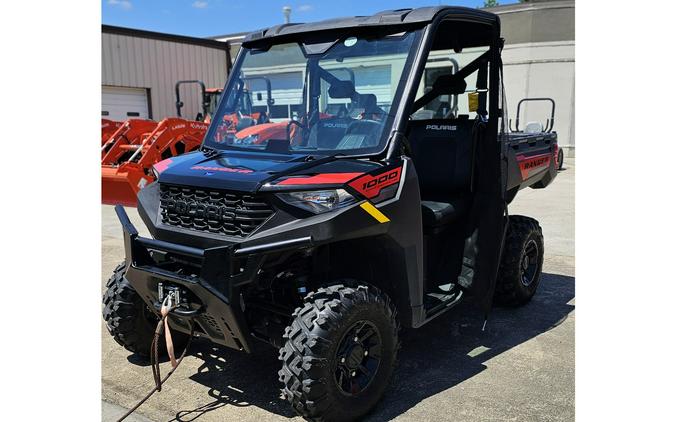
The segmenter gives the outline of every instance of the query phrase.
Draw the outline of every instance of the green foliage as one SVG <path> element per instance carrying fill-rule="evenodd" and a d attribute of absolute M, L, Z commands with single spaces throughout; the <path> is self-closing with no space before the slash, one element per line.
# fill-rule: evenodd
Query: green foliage
<path fill-rule="evenodd" d="M 486 8 L 489 7 L 494 7 L 499 5 L 499 2 L 496 0 L 484 0 L 484 6 L 482 6 Z"/>

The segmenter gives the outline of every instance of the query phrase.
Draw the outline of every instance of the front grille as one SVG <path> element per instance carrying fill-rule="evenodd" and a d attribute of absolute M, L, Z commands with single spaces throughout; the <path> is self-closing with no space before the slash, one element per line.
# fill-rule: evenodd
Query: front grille
<path fill-rule="evenodd" d="M 228 191 L 164 184 L 160 184 L 160 206 L 162 222 L 169 225 L 195 230 L 240 237 L 244 237 L 250 234 L 274 213 L 272 207 L 261 198 L 251 195 Z"/>

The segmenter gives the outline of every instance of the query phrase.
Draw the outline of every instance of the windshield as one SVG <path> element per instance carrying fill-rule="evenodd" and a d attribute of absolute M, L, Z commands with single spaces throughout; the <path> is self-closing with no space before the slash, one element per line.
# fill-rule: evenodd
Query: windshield
<path fill-rule="evenodd" d="M 220 103 L 216 116 L 204 142 L 206 146 L 219 149 L 231 148 L 285 153 L 299 151 L 323 155 L 342 154 L 350 156 L 371 154 L 383 151 L 403 86 L 402 82 L 409 66 L 417 31 L 386 36 L 362 38 L 352 36 L 318 44 L 304 45 L 297 43 L 276 44 L 263 51 L 244 49 Z"/>

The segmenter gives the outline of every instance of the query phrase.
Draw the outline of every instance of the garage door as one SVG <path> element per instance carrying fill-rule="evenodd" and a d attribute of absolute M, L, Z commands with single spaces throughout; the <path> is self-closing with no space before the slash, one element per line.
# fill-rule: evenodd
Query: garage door
<path fill-rule="evenodd" d="M 148 119 L 149 117 L 147 92 L 146 89 L 116 87 L 102 86 L 102 116 L 112 120 L 123 121 L 132 118 L 141 118 Z"/>

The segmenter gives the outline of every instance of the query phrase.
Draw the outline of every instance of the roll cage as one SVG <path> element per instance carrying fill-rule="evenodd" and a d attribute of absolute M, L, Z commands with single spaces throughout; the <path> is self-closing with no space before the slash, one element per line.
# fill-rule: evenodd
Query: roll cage
<path fill-rule="evenodd" d="M 310 53 L 320 52 L 320 48 L 329 49 L 334 42 L 326 43 L 326 39 L 336 40 L 349 35 L 366 37 L 385 33 L 394 34 L 406 31 L 421 30 L 420 41 L 414 45 L 415 50 L 410 67 L 404 70 L 409 76 L 404 80 L 399 101 L 393 101 L 389 115 L 392 125 L 384 128 L 390 132 L 383 153 L 368 154 L 364 156 L 390 159 L 401 154 L 407 142 L 404 135 L 407 123 L 411 114 L 439 95 L 449 90 L 459 93 L 462 79 L 475 71 L 479 72 L 478 98 L 482 117 L 500 116 L 499 89 L 488 90 L 488 86 L 495 87 L 499 86 L 500 51 L 504 43 L 500 36 L 500 25 L 498 16 L 480 10 L 462 7 L 445 7 L 439 6 L 414 9 L 385 10 L 372 16 L 335 19 L 321 22 L 300 24 L 296 23 L 279 25 L 247 34 L 241 46 L 246 49 L 265 50 L 276 44 L 296 42 L 304 46 L 316 45 Z M 438 81 L 430 93 L 415 101 L 415 91 L 420 83 L 429 51 L 452 47 L 456 51 L 477 46 L 488 46 L 489 50 L 461 70 Z M 497 133 L 497 119 L 488 119 L 488 131 Z M 328 72 L 320 73 L 329 82 L 336 79 Z M 449 34 L 445 37 L 436 36 L 440 28 Z M 475 30 L 475 25 L 485 25 L 484 30 Z M 228 80 L 225 90 L 232 84 L 237 81 Z M 451 26 L 443 24 L 451 22 Z M 305 91 L 303 97 L 308 98 Z M 209 138 L 208 132 L 205 140 Z"/>

